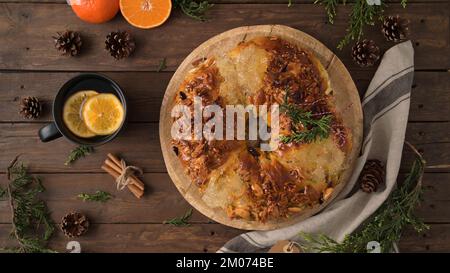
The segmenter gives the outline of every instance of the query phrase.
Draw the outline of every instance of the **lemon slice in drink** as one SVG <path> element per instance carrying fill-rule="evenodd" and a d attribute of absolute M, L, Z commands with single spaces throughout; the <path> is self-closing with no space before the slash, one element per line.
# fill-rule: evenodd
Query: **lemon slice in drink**
<path fill-rule="evenodd" d="M 85 123 L 88 129 L 98 135 L 108 135 L 112 134 L 119 129 L 123 122 L 124 118 L 124 110 L 121 102 L 114 94 L 100 94 L 96 96 L 88 98 L 83 105 L 82 111 L 82 116 Z"/>
<path fill-rule="evenodd" d="M 90 97 L 98 95 L 96 91 L 89 90 L 85 91 L 81 91 L 76 93 L 67 99 L 64 105 L 63 112 L 63 120 L 68 129 L 74 134 L 79 137 L 85 138 L 94 137 L 95 133 L 88 129 L 82 119 L 80 111 L 84 102 Z"/>

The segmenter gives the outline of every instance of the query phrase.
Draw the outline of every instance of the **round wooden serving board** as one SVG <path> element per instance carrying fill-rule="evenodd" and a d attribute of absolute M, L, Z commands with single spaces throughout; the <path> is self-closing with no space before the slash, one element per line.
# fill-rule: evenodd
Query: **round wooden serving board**
<path fill-rule="evenodd" d="M 169 175 L 184 198 L 195 208 L 206 216 L 219 223 L 236 228 L 250 230 L 269 230 L 291 225 L 307 218 L 323 209 L 340 192 L 351 177 L 360 148 L 362 137 L 362 110 L 357 89 L 348 71 L 336 55 L 316 39 L 301 31 L 283 25 L 261 25 L 259 26 L 247 26 L 229 30 L 210 39 L 199 46 L 184 60 L 175 73 L 166 89 L 161 108 L 159 129 L 162 152 Z M 220 55 L 233 49 L 239 42 L 251 39 L 260 36 L 276 36 L 309 51 L 314 53 L 327 71 L 335 97 L 336 108 L 343 118 L 344 125 L 352 130 L 352 150 L 347 159 L 347 167 L 342 176 L 340 183 L 335 189 L 331 198 L 321 205 L 305 211 L 289 218 L 262 223 L 255 221 L 248 221 L 240 219 L 229 219 L 223 209 L 209 207 L 203 201 L 197 186 L 193 184 L 185 172 L 179 160 L 172 149 L 171 127 L 173 122 L 171 115 L 171 110 L 174 104 L 174 98 L 180 85 L 183 81 L 188 71 L 193 68 L 192 63 L 201 58 Z"/>

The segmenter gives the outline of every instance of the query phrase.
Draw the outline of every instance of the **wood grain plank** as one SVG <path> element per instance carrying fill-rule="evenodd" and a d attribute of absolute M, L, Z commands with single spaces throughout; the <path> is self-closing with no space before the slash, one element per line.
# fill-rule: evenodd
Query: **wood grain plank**
<path fill-rule="evenodd" d="M 424 192 L 423 193 L 423 200 L 417 208 L 416 211 L 416 215 L 424 221 L 430 223 L 450 223 L 450 212 L 448 208 L 450 203 L 450 173 L 426 173 L 422 180 Z M 403 181 L 405 175 L 400 173 L 398 181 Z"/>
<path fill-rule="evenodd" d="M 0 161 L 0 172 L 4 172 L 10 161 L 16 154 L 23 153 L 23 160 L 30 163 L 30 169 L 34 172 L 63 172 L 67 173 L 78 172 L 102 172 L 100 168 L 108 152 L 121 154 L 133 164 L 140 166 L 147 172 L 166 172 L 160 148 L 157 124 L 128 124 L 124 132 L 114 141 L 97 148 L 95 153 L 76 163 L 71 167 L 63 166 L 69 151 L 75 146 L 64 139 L 59 139 L 49 143 L 41 143 L 38 138 L 37 133 L 42 124 L 32 124 L 6 123 L 0 125 L 0 150 L 2 154 Z M 438 137 L 443 134 L 435 135 L 427 135 L 427 140 L 423 143 L 419 140 L 411 139 L 412 143 L 416 145 L 418 149 L 422 151 L 429 165 L 450 164 L 450 142 L 442 142 Z M 414 156 L 409 150 L 405 148 L 401 169 L 407 171 Z M 434 128 L 441 125 L 442 131 L 448 135 L 450 128 L 446 122 L 438 125 L 432 123 L 422 125 L 421 130 L 426 132 L 428 128 Z M 411 127 L 416 126 L 415 122 L 411 123 Z"/>
<path fill-rule="evenodd" d="M 143 180 L 146 185 L 146 191 L 144 196 L 140 199 L 135 198 L 128 190 L 117 191 L 115 183 L 112 177 L 107 174 L 43 174 L 39 175 L 46 190 L 40 197 L 47 202 L 49 208 L 52 213 L 52 217 L 55 222 L 59 222 L 62 217 L 69 212 L 75 210 L 80 211 L 91 217 L 93 223 L 163 223 L 163 221 L 184 215 L 190 206 L 184 199 L 178 191 L 166 173 L 158 174 L 144 174 Z M 93 193 L 98 190 L 102 190 L 110 193 L 114 195 L 113 199 L 105 203 L 91 202 L 84 202 L 76 196 L 81 193 Z M 0 223 L 11 223 L 8 203 L 5 201 L 0 201 Z M 195 210 L 189 222 L 199 223 L 197 222 L 206 223 L 212 222 Z M 6 176 L 2 174 L 1 178 L 0 187 L 5 187 Z"/>
<path fill-rule="evenodd" d="M 400 241 L 399 246 L 400 252 L 443 252 L 447 253 L 450 252 L 450 224 L 431 224 L 430 229 L 422 234 L 419 234 L 410 228 L 405 231 Z"/>
<path fill-rule="evenodd" d="M 428 122 L 424 123 L 420 122 L 415 122 L 413 123 L 409 123 L 406 132 L 406 140 L 412 143 L 419 144 L 446 143 L 450 142 L 450 126 L 450 122 Z"/>
<path fill-rule="evenodd" d="M 10 73 L 0 73 L 0 122 L 22 122 L 26 121 L 18 114 L 18 106 L 21 96 L 36 96 L 44 102 L 45 106 L 42 117 L 36 122 L 47 122 L 51 120 L 51 110 L 52 100 L 61 86 L 67 81 L 79 73 L 67 72 L 30 72 L 24 73 L 12 72 Z M 134 122 L 158 122 L 161 102 L 167 85 L 173 74 L 172 72 L 159 73 L 153 72 L 109 72 L 104 74 L 116 81 L 125 91 L 129 105 L 129 121 Z M 409 121 L 450 121 L 450 114 L 450 73 L 446 72 L 416 72 L 413 86 Z M 366 71 L 350 71 L 361 95 L 365 92 L 370 82 L 371 74 Z M 35 122 L 31 120 L 26 122 Z"/>
<path fill-rule="evenodd" d="M 24 153 L 22 158 L 25 162 L 29 162 L 30 169 L 34 172 L 59 172 L 63 173 L 80 172 L 103 172 L 100 167 L 105 159 L 108 152 L 124 156 L 128 163 L 140 166 L 147 172 L 165 172 L 165 166 L 163 160 L 159 143 L 158 124 L 128 124 L 124 131 L 117 139 L 103 146 L 96 148 L 96 152 L 71 166 L 65 166 L 64 163 L 69 153 L 76 145 L 70 143 L 66 140 L 61 138 L 50 143 L 41 143 L 37 135 L 37 133 L 42 124 L 0 124 L 0 149 L 3 153 L 0 159 L 0 170 L 4 170 L 8 165 L 8 161 L 12 159 L 17 153 Z"/>
<path fill-rule="evenodd" d="M 321 6 L 312 4 L 296 5 L 288 8 L 286 4 L 217 4 L 211 11 L 209 16 L 213 19 L 206 23 L 192 20 L 181 14 L 179 10 L 175 10 L 169 21 L 160 27 L 149 31 L 136 29 L 129 25 L 119 16 L 112 21 L 102 25 L 90 25 L 78 20 L 68 6 L 59 4 L 36 4 L 2 3 L 0 7 L 0 36 L 5 37 L 3 42 L 9 46 L 0 48 L 0 69 L 99 71 L 121 71 L 125 70 L 142 71 L 155 71 L 161 59 L 167 57 L 168 70 L 173 71 L 194 48 L 212 36 L 235 27 L 246 25 L 271 24 L 283 24 L 300 29 L 316 37 L 330 48 L 334 49 L 347 28 L 349 6 L 341 6 L 338 10 L 340 14 L 333 26 L 327 22 L 326 15 Z M 448 35 L 441 35 L 450 31 L 448 13 L 449 3 L 436 3 L 432 5 L 422 4 L 410 4 L 406 10 L 398 4 L 391 4 L 387 9 L 387 14 L 399 14 L 411 20 L 412 37 L 416 50 L 416 68 L 421 69 L 448 69 L 450 65 L 450 44 Z M 107 55 L 103 48 L 104 40 L 107 33 L 116 29 L 129 30 L 136 38 L 138 47 L 133 57 L 126 60 L 116 61 Z M 62 57 L 53 47 L 52 35 L 67 28 L 80 31 L 86 39 L 82 56 L 75 58 Z M 382 50 L 394 45 L 385 41 L 378 27 L 368 27 L 365 34 L 378 42 Z M 350 70 L 360 69 L 351 61 L 349 46 L 345 49 L 336 52 Z M 49 18 L 54 22 L 64 22 L 64 24 L 49 24 Z"/>
<path fill-rule="evenodd" d="M 229 240 L 234 237 L 243 232 L 217 224 L 197 224 L 182 228 L 170 227 L 163 225 L 154 224 L 150 225 L 128 224 L 94 224 L 85 236 L 76 239 L 80 242 L 82 248 L 82 252 L 146 252 L 215 252 Z M 407 229 L 403 235 L 399 243 L 400 252 L 449 252 L 450 246 L 450 224 L 432 224 L 430 230 L 422 234 L 418 234 L 411 229 Z M 65 238 L 59 230 L 52 239 L 50 245 L 51 248 L 60 252 L 67 252 L 66 245 L 71 239 Z M 8 236 L 12 225 L 6 224 L 0 224 L 0 246 L 14 247 L 16 243 Z"/>
<path fill-rule="evenodd" d="M 449 114 L 441 112 L 442 109 L 446 109 L 443 111 L 450 111 L 450 71 L 439 73 L 428 72 L 425 77 L 422 73 L 415 73 L 412 89 L 411 98 L 410 113 L 409 120 L 416 121 L 439 121 L 448 120 Z M 442 119 L 442 115 L 448 116 Z"/>
<path fill-rule="evenodd" d="M 243 232 L 217 224 L 197 224 L 182 228 L 159 224 L 93 224 L 85 235 L 76 239 L 81 245 L 83 252 L 159 252 L 215 252 L 228 240 Z M 60 252 L 67 252 L 66 247 L 67 242 L 74 240 L 65 237 L 59 229 L 52 239 L 49 247 Z M 0 246 L 6 246 L 11 247 L 15 246 L 15 242 L 10 239 L 9 234 L 11 225 L 0 224 Z"/>
<path fill-rule="evenodd" d="M 191 207 L 177 190 L 168 175 L 164 174 L 145 174 L 143 179 L 146 184 L 147 192 L 140 201 L 126 191 L 118 192 L 111 177 L 106 174 L 44 174 L 38 175 L 42 180 L 46 190 L 40 197 L 47 202 L 54 221 L 58 222 L 67 213 L 75 210 L 80 211 L 91 217 L 92 222 L 97 224 L 138 223 L 146 224 L 151 223 L 162 223 L 166 220 L 183 215 Z M 450 223 L 450 212 L 448 208 L 450 201 L 450 173 L 426 173 L 423 180 L 424 190 L 424 200 L 417 210 L 417 215 L 425 221 L 433 223 Z M 114 198 L 106 203 L 84 202 L 75 197 L 81 192 L 93 193 L 97 190 L 103 190 L 113 194 Z M 10 223 L 10 209 L 6 201 L 0 201 L 0 223 Z M 195 210 L 189 222 L 196 223 L 211 223 L 213 222 Z M 6 180 L 3 174 L 1 178 L 0 187 L 5 187 Z M 400 175 L 399 181 L 403 180 L 404 175 Z"/>
<path fill-rule="evenodd" d="M 426 143 L 424 144 L 415 144 L 415 146 L 418 150 L 423 156 L 427 163 L 426 172 L 450 172 L 450 143 Z M 400 172 L 408 172 L 415 158 L 415 154 L 408 148 L 404 146 L 401 165 Z M 440 166 L 443 167 L 436 168 Z"/>

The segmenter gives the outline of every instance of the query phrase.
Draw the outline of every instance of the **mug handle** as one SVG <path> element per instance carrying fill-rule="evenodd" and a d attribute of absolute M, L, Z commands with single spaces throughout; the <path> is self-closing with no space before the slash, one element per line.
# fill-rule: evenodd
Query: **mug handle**
<path fill-rule="evenodd" d="M 40 129 L 38 134 L 42 142 L 48 142 L 56 139 L 62 136 L 61 132 L 60 132 L 56 126 L 57 125 L 53 122 Z"/>

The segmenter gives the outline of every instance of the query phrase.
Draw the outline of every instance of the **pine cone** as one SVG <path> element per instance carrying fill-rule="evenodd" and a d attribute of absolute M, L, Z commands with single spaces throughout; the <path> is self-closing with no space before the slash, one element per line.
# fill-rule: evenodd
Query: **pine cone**
<path fill-rule="evenodd" d="M 129 33 L 125 31 L 121 32 L 120 30 L 116 32 L 112 32 L 107 35 L 105 43 L 105 47 L 110 53 L 114 58 L 118 60 L 131 55 L 135 49 L 135 42 L 133 38 Z"/>
<path fill-rule="evenodd" d="M 82 235 L 87 231 L 90 224 L 88 218 L 84 215 L 78 212 L 73 212 L 68 214 L 62 218 L 61 228 L 64 233 L 67 237 L 77 237 Z"/>
<path fill-rule="evenodd" d="M 360 186 L 361 190 L 367 193 L 376 192 L 379 185 L 383 183 L 385 174 L 384 167 L 382 163 L 378 160 L 368 160 L 364 166 L 362 171 L 359 177 Z"/>
<path fill-rule="evenodd" d="M 384 19 L 382 26 L 382 32 L 385 37 L 388 41 L 399 41 L 403 40 L 408 36 L 409 30 L 409 20 L 398 17 L 400 16 L 398 15 L 394 16 L 389 16 Z"/>
<path fill-rule="evenodd" d="M 22 99 L 20 103 L 20 114 L 25 118 L 30 119 L 34 119 L 39 117 L 41 113 L 42 109 L 42 106 L 37 97 L 26 97 Z"/>
<path fill-rule="evenodd" d="M 55 40 L 55 46 L 58 50 L 62 52 L 63 55 L 74 56 L 78 55 L 80 52 L 82 45 L 82 41 L 81 36 L 78 32 L 72 31 L 67 31 L 63 33 L 58 33 L 58 37 L 53 37 Z"/>
<path fill-rule="evenodd" d="M 359 66 L 364 67 L 373 66 L 379 58 L 380 56 L 380 52 L 379 48 L 375 43 L 373 40 L 368 40 L 364 40 L 359 42 L 354 45 L 352 49 L 352 57 L 353 59 Z"/>

